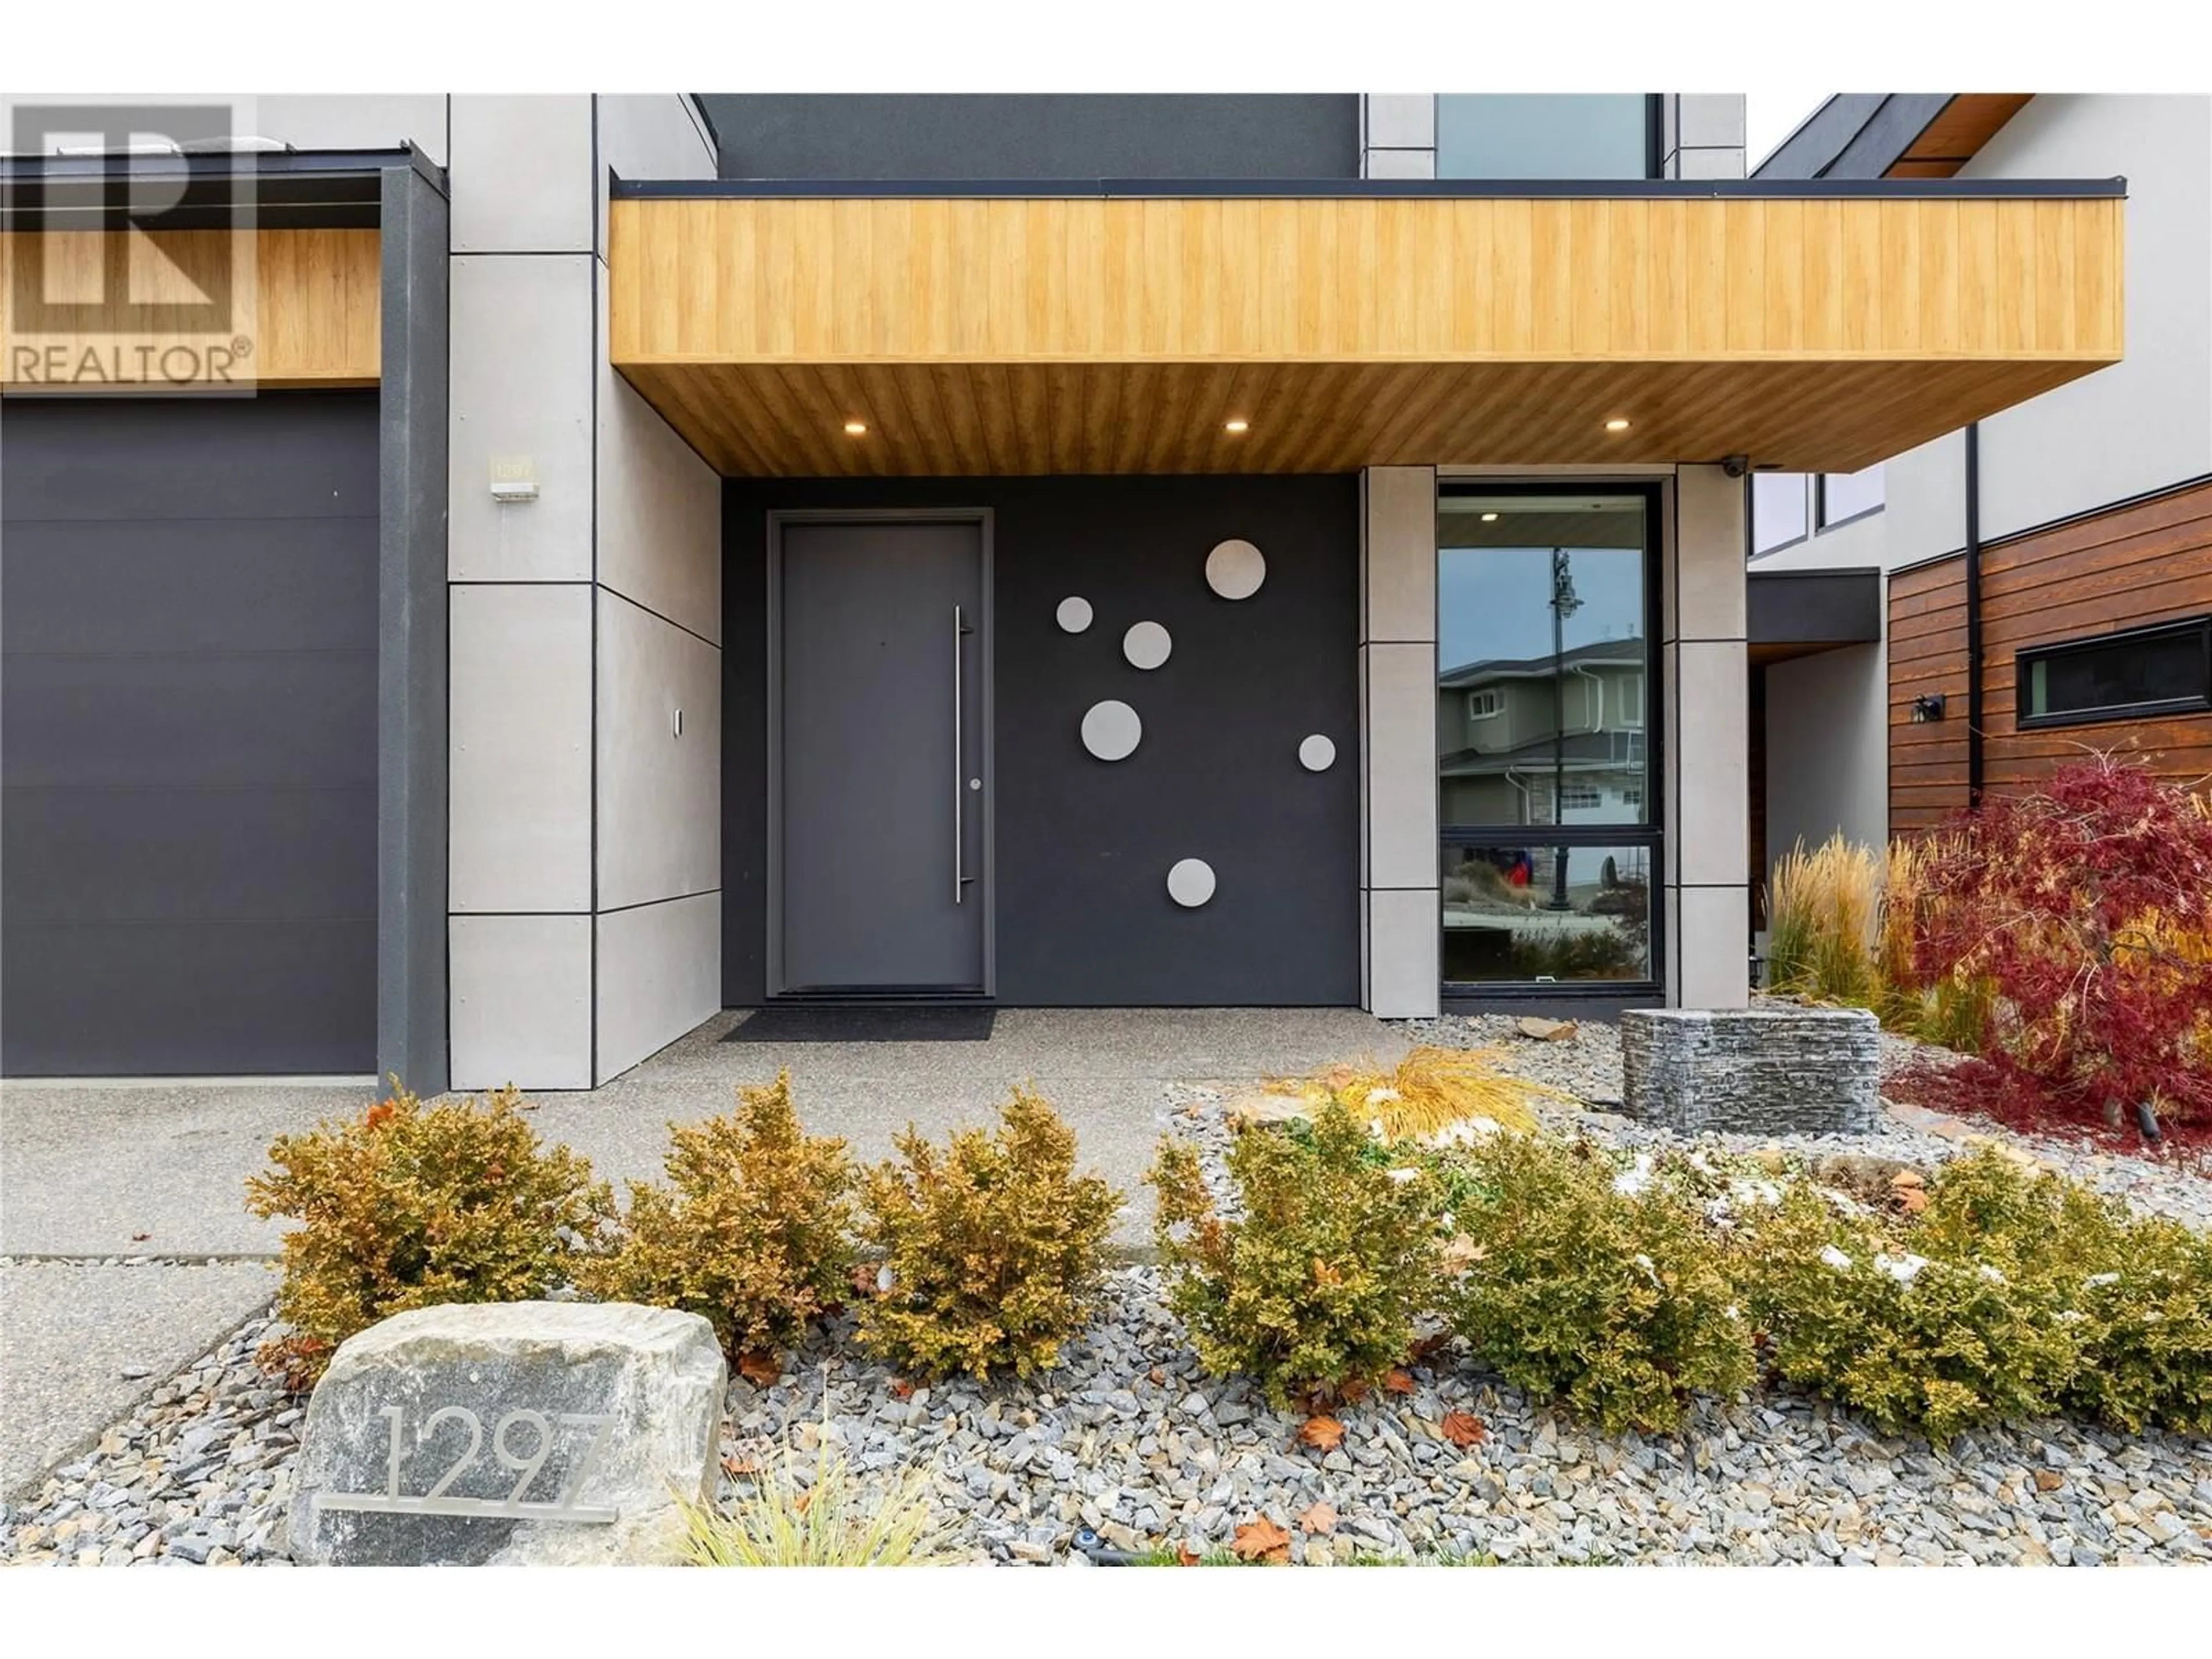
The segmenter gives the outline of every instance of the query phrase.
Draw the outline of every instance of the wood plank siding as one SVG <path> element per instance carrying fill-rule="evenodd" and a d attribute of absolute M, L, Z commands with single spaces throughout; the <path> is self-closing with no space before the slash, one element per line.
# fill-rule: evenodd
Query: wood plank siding
<path fill-rule="evenodd" d="M 2123 348 L 2122 201 L 2045 198 L 637 198 L 611 204 L 611 345 L 613 363 L 718 468 L 737 474 L 1237 471 L 1323 472 L 1394 462 L 1668 462 L 1745 452 L 1784 467 L 1849 471 L 2118 359 Z"/>
<path fill-rule="evenodd" d="M 231 231 L 0 231 L 0 386 L 10 392 L 112 391 L 118 385 L 204 388 L 220 383 L 283 388 L 374 386 L 380 378 L 380 242 L 374 229 L 270 228 L 252 233 L 254 256 L 243 283 L 234 281 Z M 63 331 L 39 331 L 27 309 L 41 289 L 49 306 L 68 305 L 90 315 L 65 318 Z M 169 319 L 204 296 L 212 302 L 221 326 L 203 331 Z"/>
<path fill-rule="evenodd" d="M 2204 483 L 1987 546 L 1982 553 L 1985 787 L 1993 792 L 2027 785 L 2087 748 L 2114 749 L 2139 757 L 2162 775 L 2192 781 L 2212 775 L 2212 712 L 2018 732 L 2014 724 L 2014 657 L 2018 650 L 2212 613 L 2212 483 Z M 1967 750 L 1964 559 L 1954 556 L 1893 574 L 1889 589 L 1890 815 L 1893 831 L 1923 827 L 1967 805 Z M 1914 699 L 1933 692 L 1947 697 L 1946 716 L 1941 722 L 1912 723 Z"/>

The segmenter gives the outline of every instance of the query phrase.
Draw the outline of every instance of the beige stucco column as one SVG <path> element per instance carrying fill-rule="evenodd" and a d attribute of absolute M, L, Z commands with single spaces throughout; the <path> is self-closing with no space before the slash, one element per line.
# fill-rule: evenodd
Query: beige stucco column
<path fill-rule="evenodd" d="M 452 247 L 449 568 L 452 634 L 449 923 L 453 1086 L 587 1089 L 619 1074 L 720 1006 L 720 720 L 721 670 L 720 479 L 608 366 L 605 176 L 711 177 L 714 150 L 694 112 L 677 95 L 458 95 L 451 102 Z M 494 478 L 536 486 L 527 501 L 495 497 Z"/>
<path fill-rule="evenodd" d="M 1362 472 L 1359 664 L 1361 714 L 1363 1006 L 1378 1016 L 1408 1018 L 1438 1012 L 1440 921 L 1437 809 L 1436 703 L 1436 472 L 1431 467 L 1380 467 Z"/>
<path fill-rule="evenodd" d="M 1746 483 L 1716 465 L 1684 465 L 1678 470 L 1662 566 L 1661 672 L 1665 696 L 1663 784 L 1666 855 L 1664 902 L 1667 1000 L 1674 1006 L 1740 1008 L 1748 1001 L 1748 735 L 1746 604 Z"/>

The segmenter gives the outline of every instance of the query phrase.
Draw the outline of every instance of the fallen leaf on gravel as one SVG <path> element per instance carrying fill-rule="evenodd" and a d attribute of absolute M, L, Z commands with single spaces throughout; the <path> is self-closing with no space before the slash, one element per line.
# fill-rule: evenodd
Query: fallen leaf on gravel
<path fill-rule="evenodd" d="M 1928 1207 L 1929 1198 L 1925 1189 L 1916 1188 L 1899 1188 L 1898 1194 L 1902 1207 L 1907 1214 L 1918 1214 Z"/>
<path fill-rule="evenodd" d="M 1922 1188 L 1926 1185 L 1925 1178 L 1917 1170 L 1910 1169 L 1898 1170 L 1890 1179 L 1890 1185 L 1894 1188 Z"/>
<path fill-rule="evenodd" d="M 1449 1328 L 1435 1332 L 1421 1338 L 1413 1345 L 1409 1356 L 1409 1364 L 1420 1364 L 1448 1346 L 1453 1335 Z"/>
<path fill-rule="evenodd" d="M 1444 1437 L 1455 1446 L 1464 1449 L 1481 1442 L 1486 1438 L 1487 1430 L 1482 1420 L 1467 1413 L 1455 1411 L 1446 1414 L 1440 1426 Z"/>
<path fill-rule="evenodd" d="M 1338 1517 L 1336 1510 L 1326 1502 L 1316 1502 L 1297 1517 L 1297 1526 L 1307 1534 L 1328 1534 L 1334 1529 Z"/>
<path fill-rule="evenodd" d="M 1340 1420 L 1324 1414 L 1316 1414 L 1307 1419 L 1298 1431 L 1298 1439 L 1308 1446 L 1326 1451 L 1336 1449 L 1341 1442 L 1345 1427 Z"/>
<path fill-rule="evenodd" d="M 1186 1567 L 1200 1565 L 1202 1556 L 1185 1540 L 1177 1544 L 1176 1564 Z"/>
<path fill-rule="evenodd" d="M 773 1355 L 754 1351 L 744 1355 L 739 1361 L 738 1371 L 745 1380 L 761 1387 L 772 1386 L 781 1379 L 781 1368 Z"/>
<path fill-rule="evenodd" d="M 1346 1404 L 1356 1404 L 1370 1393 L 1370 1386 L 1364 1378 L 1354 1378 L 1346 1382 L 1339 1392 L 1340 1400 Z"/>
<path fill-rule="evenodd" d="M 1247 1561 L 1287 1562 L 1291 1539 L 1289 1534 L 1264 1516 L 1255 1520 L 1236 1528 L 1231 1549 L 1237 1556 Z"/>
<path fill-rule="evenodd" d="M 1148 1374 L 1150 1382 L 1156 1386 L 1164 1386 L 1166 1380 L 1165 1372 L 1162 1367 L 1154 1366 Z"/>
<path fill-rule="evenodd" d="M 758 1472 L 758 1463 L 750 1457 L 732 1454 L 725 1455 L 720 1462 L 724 1473 L 733 1479 L 751 1476 Z"/>
<path fill-rule="evenodd" d="M 909 1398 L 914 1393 L 915 1385 L 912 1381 L 903 1378 L 893 1379 L 890 1389 L 895 1397 L 902 1400 Z"/>
<path fill-rule="evenodd" d="M 2055 1470 L 2039 1469 L 2034 1472 L 2034 1482 L 2039 1490 L 2046 1492 L 2058 1490 L 2063 1485 L 2063 1477 Z"/>
<path fill-rule="evenodd" d="M 1387 1391 L 1401 1395 L 1410 1395 L 1415 1391 L 1415 1381 L 1407 1370 L 1402 1368 L 1393 1368 L 1385 1376 L 1382 1385 Z"/>

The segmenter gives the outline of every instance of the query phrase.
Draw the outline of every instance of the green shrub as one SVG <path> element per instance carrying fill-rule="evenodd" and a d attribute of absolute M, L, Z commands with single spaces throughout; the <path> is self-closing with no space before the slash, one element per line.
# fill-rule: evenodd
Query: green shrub
<path fill-rule="evenodd" d="M 425 1107 L 403 1088 L 351 1121 L 322 1122 L 307 1134 L 277 1136 L 268 1152 L 273 1170 L 248 1178 L 247 1209 L 259 1218 L 297 1219 L 281 1245 L 284 1276 L 276 1304 L 293 1334 L 262 1349 L 260 1362 L 295 1389 L 312 1385 L 344 1339 L 395 1313 L 437 1304 L 500 1302 L 538 1298 L 567 1282 L 582 1252 L 594 1249 L 612 1213 L 609 1188 L 592 1180 L 588 1162 L 563 1146 L 543 1150 L 511 1089 L 489 1097 Z"/>
<path fill-rule="evenodd" d="M 1202 1362 L 1217 1375 L 1240 1371 L 1257 1380 L 1277 1405 L 1287 1406 L 1294 1396 L 1334 1394 L 1352 1382 L 1373 1382 L 1405 1360 L 1413 1340 L 1414 1322 L 1437 1289 L 1437 1183 L 1424 1168 L 1405 1179 L 1378 1156 L 1368 1133 L 1339 1102 L 1324 1103 L 1310 1133 L 1296 1136 L 1254 1130 L 1239 1135 L 1227 1156 L 1243 1217 L 1224 1222 L 1207 1192 L 1195 1147 L 1175 1138 L 1164 1139 L 1147 1180 L 1157 1188 L 1157 1239 L 1170 1275 L 1170 1304 L 1188 1325 Z"/>
<path fill-rule="evenodd" d="M 885 1163 L 865 1176 L 861 1237 L 884 1255 L 881 1293 L 860 1306 L 858 1337 L 861 1346 L 905 1371 L 932 1378 L 963 1370 L 981 1379 L 994 1366 L 1010 1366 L 1022 1377 L 1056 1364 L 1060 1344 L 1085 1324 L 1104 1266 L 1103 1244 L 1121 1197 L 1100 1178 L 1074 1175 L 1076 1136 L 1042 1097 L 1017 1087 L 995 1133 L 959 1130 L 942 1152 L 911 1127 L 895 1142 L 905 1164 Z"/>
<path fill-rule="evenodd" d="M 2212 1437 L 2212 1240 L 2166 1217 L 2133 1219 L 2109 1234 L 2112 1247 L 2102 1263 L 2068 1282 L 2073 1294 L 2057 1317 L 2073 1325 L 2084 1358 L 2063 1396 L 2068 1410 L 2094 1416 L 2133 1433 L 2151 1425 L 2198 1437 Z"/>
<path fill-rule="evenodd" d="M 611 1252 L 582 1264 L 579 1288 L 604 1299 L 632 1301 L 696 1312 L 709 1320 L 729 1357 L 797 1346 L 810 1319 L 848 1298 L 855 1253 L 848 1235 L 854 1216 L 849 1196 L 856 1178 L 842 1139 L 804 1137 L 792 1104 L 787 1073 L 769 1086 L 741 1088 L 736 1114 L 671 1128 L 667 1187 L 632 1182 L 628 1218 Z"/>
<path fill-rule="evenodd" d="M 1862 1410 L 1887 1432 L 1913 1428 L 1940 1442 L 1978 1424 L 2051 1414 L 2080 1360 L 2080 1342 L 2059 1314 L 2048 1279 L 2023 1267 L 2010 1231 L 1975 1230 L 1976 1194 L 1940 1179 L 1924 1223 L 1917 1226 L 1840 1212 L 1818 1194 L 1796 1188 L 1756 1225 L 1754 1260 L 1744 1282 L 1745 1297 L 1768 1346 L 1769 1362 L 1784 1378 Z"/>
<path fill-rule="evenodd" d="M 2077 1362 L 2058 1391 L 2062 1407 L 2134 1431 L 2154 1425 L 2189 1434 L 2212 1431 L 2212 1241 L 2166 1218 L 2135 1215 L 2124 1203 L 2080 1182 L 2045 1174 L 1993 1149 L 1983 1149 L 1946 1165 L 1912 1244 L 1929 1255 L 1976 1267 L 1991 1266 L 2035 1288 L 2077 1349 Z"/>
<path fill-rule="evenodd" d="M 1727 1243 L 1707 1228 L 1683 1167 L 1644 1158 L 1624 1172 L 1585 1140 L 1565 1146 L 1523 1136 L 1496 1136 L 1462 1157 L 1455 1200 L 1456 1227 L 1472 1242 L 1465 1270 L 1451 1293 L 1453 1322 L 1480 1364 L 1532 1394 L 1558 1398 L 1608 1431 L 1675 1429 L 1692 1394 L 1733 1395 L 1750 1384 L 1754 1370 L 1748 1327 L 1736 1308 Z"/>

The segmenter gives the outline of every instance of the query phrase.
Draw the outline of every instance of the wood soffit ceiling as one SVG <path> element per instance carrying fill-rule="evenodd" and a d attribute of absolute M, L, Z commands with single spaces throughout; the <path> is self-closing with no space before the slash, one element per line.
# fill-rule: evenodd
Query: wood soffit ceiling
<path fill-rule="evenodd" d="M 1883 175 L 1891 179 L 1935 179 L 1953 177 L 2027 102 L 2033 94 L 1957 94 L 1942 109 Z"/>
<path fill-rule="evenodd" d="M 1631 464 L 1711 461 L 1735 453 L 1790 470 L 1851 471 L 2118 360 L 2122 350 L 2121 201 L 2082 198 L 656 198 L 611 204 L 610 340 L 613 364 L 696 449 L 726 475 L 781 477 L 1084 472 L 1344 471 L 1374 464 Z"/>

